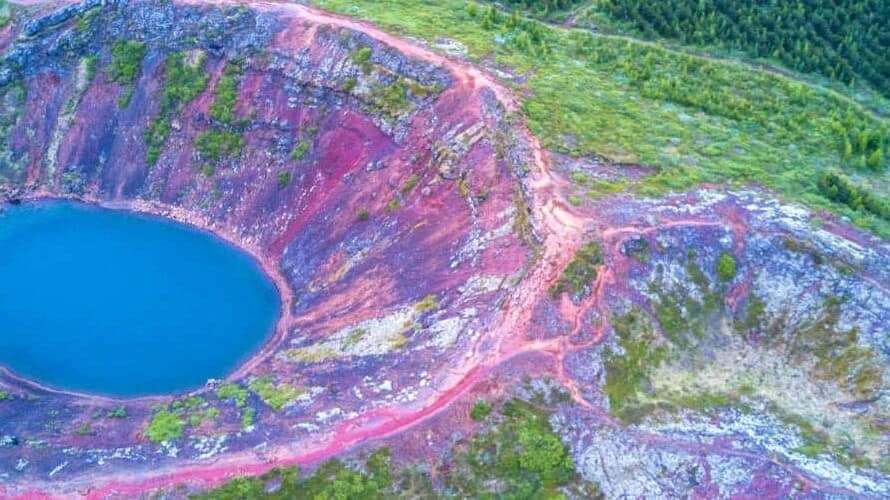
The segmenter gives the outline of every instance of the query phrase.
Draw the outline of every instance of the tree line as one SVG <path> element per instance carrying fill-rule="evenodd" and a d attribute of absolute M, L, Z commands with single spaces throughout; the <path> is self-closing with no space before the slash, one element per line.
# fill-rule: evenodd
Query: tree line
<path fill-rule="evenodd" d="M 817 73 L 849 85 L 862 80 L 890 98 L 890 32 L 886 24 L 890 16 L 890 3 L 885 0 L 809 0 L 805 2 L 778 2 L 774 0 L 754 0 L 742 2 L 731 0 L 600 0 L 599 6 L 615 19 L 626 22 L 645 37 L 675 39 L 685 44 L 715 46 L 728 50 L 742 51 L 756 58 L 773 59 L 792 69 L 805 73 Z"/>

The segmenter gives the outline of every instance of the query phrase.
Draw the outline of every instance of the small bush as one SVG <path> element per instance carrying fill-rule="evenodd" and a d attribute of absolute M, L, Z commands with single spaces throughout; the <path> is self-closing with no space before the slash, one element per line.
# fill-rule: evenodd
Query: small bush
<path fill-rule="evenodd" d="M 277 184 L 279 189 L 283 189 L 289 185 L 291 181 L 291 172 L 280 172 L 278 175 Z"/>
<path fill-rule="evenodd" d="M 360 221 L 366 221 L 369 217 L 370 216 L 368 211 L 363 209 L 358 211 L 357 215 L 357 219 Z"/>
<path fill-rule="evenodd" d="M 248 391 L 236 384 L 228 383 L 222 385 L 218 388 L 216 393 L 218 398 L 222 400 L 234 399 L 236 403 L 236 407 L 241 408 L 245 406 L 248 398 Z"/>
<path fill-rule="evenodd" d="M 214 100 L 210 108 L 210 117 L 222 123 L 231 124 L 234 119 L 234 111 L 238 96 L 238 80 L 243 71 L 239 64 L 230 62 L 227 65 L 214 90 Z"/>
<path fill-rule="evenodd" d="M 434 293 L 426 296 L 419 302 L 414 305 L 414 310 L 417 312 L 424 312 L 438 309 L 439 305 L 437 297 Z"/>
<path fill-rule="evenodd" d="M 244 144 L 244 139 L 237 133 L 230 131 L 209 130 L 201 133 L 195 138 L 195 148 L 206 160 L 213 162 L 218 161 L 223 158 L 239 156 Z"/>
<path fill-rule="evenodd" d="M 866 189 L 856 186 L 845 177 L 833 172 L 826 172 L 820 178 L 818 184 L 820 193 L 831 201 L 845 205 L 851 209 L 872 214 L 882 219 L 890 221 L 890 206 Z"/>
<path fill-rule="evenodd" d="M 295 161 L 299 160 L 308 152 L 309 148 L 309 143 L 305 141 L 300 141 L 292 150 L 290 153 L 290 159 Z"/>
<path fill-rule="evenodd" d="M 202 71 L 203 57 L 193 66 L 186 61 L 186 52 L 177 52 L 168 57 L 166 64 L 166 78 L 162 106 L 162 113 L 167 114 L 179 111 L 181 107 L 193 100 L 205 89 L 210 76 Z"/>
<path fill-rule="evenodd" d="M 280 383 L 276 385 L 271 376 L 263 376 L 251 379 L 248 384 L 249 389 L 257 394 L 263 402 L 270 406 L 273 410 L 278 411 L 288 403 L 300 396 L 304 391 L 288 384 Z"/>
<path fill-rule="evenodd" d="M 352 59 L 356 64 L 363 65 L 369 61 L 372 54 L 372 49 L 367 46 L 363 46 L 355 51 L 352 56 Z"/>
<path fill-rule="evenodd" d="M 107 73 L 110 80 L 120 84 L 127 85 L 133 84 L 139 72 L 142 60 L 147 50 L 146 46 L 143 42 L 133 41 L 117 41 L 112 48 L 112 60 L 107 70 Z"/>
<path fill-rule="evenodd" d="M 134 93 L 134 89 L 131 87 L 127 87 L 122 93 L 120 97 L 117 102 L 118 108 L 121 109 L 125 109 L 131 103 L 132 97 Z"/>
<path fill-rule="evenodd" d="M 470 417 L 475 421 L 479 421 L 483 420 L 491 413 L 492 409 L 491 405 L 482 399 L 477 399 L 470 413 Z"/>
<path fill-rule="evenodd" d="M 97 56 L 87 56 L 83 58 L 83 62 L 85 69 L 85 77 L 87 81 L 92 81 L 95 77 L 98 58 Z"/>
<path fill-rule="evenodd" d="M 126 408 L 122 406 L 108 411 L 105 418 L 116 419 L 120 419 L 127 418 L 127 413 Z"/>
<path fill-rule="evenodd" d="M 568 291 L 576 295 L 584 293 L 588 284 L 592 283 L 596 279 L 597 275 L 595 267 L 603 263 L 600 248 L 597 242 L 588 242 L 580 248 L 564 271 L 556 284 L 551 287 L 550 291 L 551 295 L 555 297 L 563 293 Z"/>
<path fill-rule="evenodd" d="M 730 281 L 736 276 L 736 262 L 732 255 L 724 252 L 719 256 L 717 264 L 717 275 L 720 280 L 726 282 Z"/>
<path fill-rule="evenodd" d="M 146 438 L 155 443 L 181 438 L 185 424 L 178 414 L 165 410 L 156 412 L 149 425 L 143 433 Z"/>
<path fill-rule="evenodd" d="M 347 78 L 342 84 L 340 89 L 344 92 L 348 93 L 352 91 L 356 86 L 357 82 L 355 78 Z"/>
<path fill-rule="evenodd" d="M 416 174 L 412 174 L 406 181 L 400 190 L 402 194 L 406 194 L 412 190 L 419 183 L 420 177 Z"/>

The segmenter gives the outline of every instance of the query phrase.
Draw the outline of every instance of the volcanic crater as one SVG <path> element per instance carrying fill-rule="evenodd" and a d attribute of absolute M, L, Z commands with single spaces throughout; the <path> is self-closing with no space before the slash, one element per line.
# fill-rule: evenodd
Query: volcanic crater
<path fill-rule="evenodd" d="M 566 394 L 553 421 L 585 479 L 598 482 L 608 495 L 667 495 L 681 491 L 789 494 L 796 490 L 849 494 L 890 494 L 890 479 L 873 469 L 850 470 L 794 451 L 801 443 L 776 431 L 799 402 L 810 417 L 829 410 L 847 425 L 824 432 L 852 436 L 855 448 L 875 464 L 886 458 L 886 435 L 868 431 L 890 415 L 882 390 L 887 380 L 890 249 L 885 242 L 826 214 L 781 201 L 755 187 L 708 186 L 655 199 L 619 194 L 574 204 L 572 178 L 645 177 L 645 167 L 622 168 L 599 159 L 572 159 L 546 151 L 526 129 L 518 99 L 484 71 L 363 23 L 292 3 L 89 0 L 29 8 L 27 19 L 0 28 L 0 151 L 0 196 L 11 202 L 64 198 L 159 215 L 211 231 L 252 254 L 276 283 L 282 298 L 282 315 L 271 341 L 230 376 L 187 394 L 125 400 L 50 390 L 6 371 L 0 372 L 0 495 L 128 496 L 187 483 L 212 486 L 237 473 L 260 473 L 283 464 L 313 464 L 373 442 L 388 442 L 410 457 L 439 452 L 456 429 L 467 428 L 473 397 L 500 394 L 530 378 L 549 381 Z M 639 338 L 654 347 L 636 362 L 649 368 L 644 391 L 619 399 L 608 384 L 617 359 L 639 354 Z M 717 391 L 714 380 L 738 389 L 749 412 L 689 413 L 688 395 L 695 390 Z M 840 342 L 811 352 L 797 344 L 817 327 L 847 334 Z M 634 467 L 692 472 L 626 478 L 629 456 L 648 457 Z M 823 351 L 842 351 L 860 347 L 844 374 Z M 778 407 L 747 401 L 767 394 L 798 402 Z M 123 63 L 135 53 L 136 67 Z"/>

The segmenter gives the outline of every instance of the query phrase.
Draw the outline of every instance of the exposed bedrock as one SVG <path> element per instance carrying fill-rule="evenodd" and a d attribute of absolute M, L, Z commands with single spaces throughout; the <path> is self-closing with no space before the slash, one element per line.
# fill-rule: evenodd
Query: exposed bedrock
<path fill-rule="evenodd" d="M 578 404 L 567 405 L 552 421 L 572 444 L 573 454 L 586 479 L 599 483 L 607 496 L 706 496 L 815 494 L 885 496 L 890 492 L 888 445 L 890 326 L 890 249 L 886 243 L 798 206 L 771 200 L 762 192 L 706 189 L 661 200 L 608 200 L 590 205 L 590 228 L 602 250 L 602 264 L 592 290 L 563 300 L 580 304 L 584 325 L 562 362 L 562 376 Z M 600 343 L 589 344 L 589 338 L 602 338 Z"/>

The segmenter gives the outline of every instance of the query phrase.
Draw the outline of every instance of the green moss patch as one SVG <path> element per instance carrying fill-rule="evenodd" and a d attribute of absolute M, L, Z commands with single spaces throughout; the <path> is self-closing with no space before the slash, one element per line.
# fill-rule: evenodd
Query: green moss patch
<path fill-rule="evenodd" d="M 289 384 L 283 383 L 276 383 L 271 376 L 253 377 L 248 383 L 248 388 L 259 396 L 262 401 L 276 411 L 280 411 L 285 405 L 292 402 L 306 391 Z"/>
<path fill-rule="evenodd" d="M 555 285 L 550 288 L 550 293 L 554 297 L 566 292 L 569 292 L 575 295 L 579 295 L 585 292 L 588 286 L 593 283 L 597 276 L 596 266 L 603 264 L 600 246 L 597 242 L 587 242 L 576 253 Z"/>

